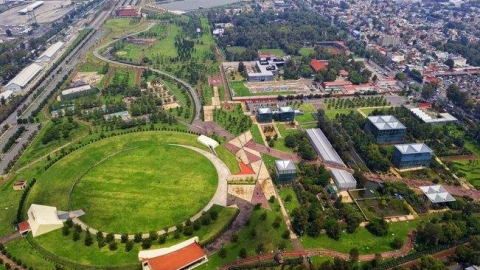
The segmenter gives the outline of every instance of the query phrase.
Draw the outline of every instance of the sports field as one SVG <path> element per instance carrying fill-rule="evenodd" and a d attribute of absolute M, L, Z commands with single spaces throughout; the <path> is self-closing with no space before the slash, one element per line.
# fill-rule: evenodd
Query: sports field
<path fill-rule="evenodd" d="M 179 224 L 199 212 L 210 200 L 215 192 L 218 179 L 215 168 L 208 159 L 194 151 L 169 144 L 173 143 L 196 146 L 205 149 L 195 141 L 197 136 L 173 132 L 143 132 L 123 135 L 105 139 L 87 146 L 68 155 L 59 161 L 38 178 L 38 182 L 31 192 L 27 205 L 34 203 L 57 206 L 59 210 L 69 210 L 69 197 L 71 193 L 71 209 L 83 209 L 87 214 L 80 219 L 93 228 L 108 232 L 123 233 L 145 232 Z M 73 183 L 77 182 L 72 192 Z"/>

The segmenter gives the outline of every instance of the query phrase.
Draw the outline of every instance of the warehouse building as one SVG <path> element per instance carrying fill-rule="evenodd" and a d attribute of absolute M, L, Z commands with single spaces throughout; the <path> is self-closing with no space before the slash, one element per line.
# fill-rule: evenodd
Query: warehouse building
<path fill-rule="evenodd" d="M 406 108 L 418 119 L 425 123 L 433 125 L 446 124 L 453 122 L 457 122 L 459 120 L 456 118 L 448 113 L 427 113 L 424 109 L 420 108 L 416 108 L 408 107 Z"/>
<path fill-rule="evenodd" d="M 391 115 L 386 115 L 382 116 L 372 116 L 368 117 L 365 126 L 365 131 L 372 134 L 375 138 L 378 143 L 394 143 L 403 142 L 406 132 L 406 127 L 393 116 Z"/>
<path fill-rule="evenodd" d="M 396 167 L 400 169 L 412 168 L 421 167 L 428 167 L 430 164 L 432 156 L 432 150 L 428 146 L 423 143 L 414 143 L 412 144 L 405 144 L 395 145 L 393 155 L 393 162 Z"/>
<path fill-rule="evenodd" d="M 27 14 L 30 10 L 33 10 L 39 7 L 44 4 L 44 1 L 37 1 L 32 4 L 18 11 L 19 14 L 23 15 Z"/>
<path fill-rule="evenodd" d="M 256 115 L 257 121 L 262 123 L 271 122 L 273 119 L 273 114 L 271 109 L 269 108 L 259 108 Z"/>
<path fill-rule="evenodd" d="M 42 66 L 34 63 L 25 68 L 16 76 L 4 87 L 5 91 L 9 90 L 14 92 L 23 90 L 30 81 L 42 70 Z"/>
<path fill-rule="evenodd" d="M 357 182 L 351 173 L 347 171 L 332 168 L 330 169 L 332 177 L 332 178 L 335 183 L 336 187 L 337 185 L 338 190 L 344 190 L 355 189 L 357 184 Z"/>
<path fill-rule="evenodd" d="M 276 160 L 275 163 L 275 167 L 276 177 L 277 181 L 281 184 L 285 184 L 290 183 L 294 181 L 296 177 L 296 168 L 292 160 Z"/>
<path fill-rule="evenodd" d="M 96 93 L 99 91 L 98 90 L 90 85 L 85 85 L 76 87 L 66 89 L 62 91 L 60 96 L 61 100 L 75 99 L 76 98 L 87 95 Z"/>
<path fill-rule="evenodd" d="M 50 62 L 62 47 L 64 44 L 65 43 L 60 41 L 52 45 L 44 52 L 37 58 L 36 62 Z"/>
<path fill-rule="evenodd" d="M 307 129 L 306 131 L 309 139 L 315 150 L 325 163 L 329 163 L 339 165 L 346 166 L 338 154 L 328 140 L 324 134 L 318 127 L 314 129 Z"/>
<path fill-rule="evenodd" d="M 0 100 L 2 100 L 2 98 L 5 102 L 9 102 L 8 101 L 12 95 L 13 93 L 13 91 L 9 90 L 7 90 L 0 93 Z"/>

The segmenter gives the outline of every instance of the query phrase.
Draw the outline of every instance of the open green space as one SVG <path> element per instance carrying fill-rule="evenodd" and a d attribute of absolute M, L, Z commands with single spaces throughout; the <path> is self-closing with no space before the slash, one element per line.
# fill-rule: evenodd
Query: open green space
<path fill-rule="evenodd" d="M 464 178 L 474 186 L 478 189 L 479 187 L 480 189 L 480 160 L 476 159 L 471 161 L 467 160 L 454 161 L 453 163 L 455 168 L 460 172 L 464 173 L 465 174 Z"/>
<path fill-rule="evenodd" d="M 72 209 L 84 209 L 86 213 L 81 219 L 94 228 L 118 233 L 147 231 L 176 225 L 197 213 L 208 203 L 216 190 L 217 176 L 214 166 L 209 160 L 194 151 L 169 144 L 178 144 L 193 145 L 203 149 L 195 140 L 196 136 L 173 132 L 145 132 L 118 136 L 102 140 L 76 151 L 59 161 L 37 179 L 37 183 L 31 192 L 27 205 L 34 203 L 57 206 L 59 210 L 68 210 L 70 191 L 74 182 L 80 179 L 72 194 Z M 111 155 L 107 160 L 101 161 Z"/>
<path fill-rule="evenodd" d="M 227 47 L 226 50 L 233 53 L 244 53 L 242 52 L 246 51 L 246 47 L 240 46 L 230 46 L 232 47 Z"/>
<path fill-rule="evenodd" d="M 130 18 L 114 18 L 107 20 L 104 25 L 104 28 L 108 28 L 110 31 L 114 32 L 118 32 L 130 29 L 131 28 L 138 23 L 138 19 Z"/>
<path fill-rule="evenodd" d="M 330 109 L 325 111 L 326 116 L 330 119 L 334 119 L 337 115 L 342 114 L 348 114 L 353 111 L 356 111 L 352 109 Z"/>
<path fill-rule="evenodd" d="M 238 161 L 234 154 L 233 154 L 227 149 L 222 145 L 218 146 L 220 147 L 215 148 L 215 150 L 219 158 L 223 161 L 224 161 L 227 166 L 232 174 L 240 173 L 240 169 L 238 165 Z"/>
<path fill-rule="evenodd" d="M 303 115 L 297 115 L 295 116 L 295 120 L 300 124 L 314 121 L 315 122 L 316 121 L 312 114 L 313 113 L 317 112 L 313 104 L 309 103 L 304 103 L 297 107 L 297 109 L 302 111 L 303 113 Z"/>
<path fill-rule="evenodd" d="M 403 222 L 390 223 L 389 234 L 383 237 L 375 236 L 363 227 L 360 227 L 356 232 L 351 234 L 345 233 L 342 234 L 339 240 L 335 240 L 329 237 L 325 234 L 321 234 L 316 239 L 308 236 L 303 236 L 302 239 L 303 247 L 307 249 L 314 248 L 321 248 L 338 251 L 339 252 L 347 253 L 354 247 L 358 247 L 360 254 L 373 254 L 392 250 L 390 244 L 396 236 L 400 237 L 405 240 L 410 231 L 415 229 L 420 220 L 416 220 Z"/>
<path fill-rule="evenodd" d="M 295 208 L 299 208 L 300 204 L 293 188 L 289 186 L 282 186 L 284 187 L 279 187 L 279 192 L 285 207 L 288 213 L 291 213 Z"/>
<path fill-rule="evenodd" d="M 305 48 L 301 48 L 298 53 L 302 56 L 306 56 L 307 57 L 314 53 L 314 48 L 310 47 L 303 47 Z"/>
<path fill-rule="evenodd" d="M 274 49 L 260 49 L 258 53 L 261 54 L 273 54 L 278 57 L 282 57 L 286 55 L 286 53 L 281 49 L 276 48 Z"/>
<path fill-rule="evenodd" d="M 284 95 L 294 94 L 297 92 L 293 91 L 267 91 L 263 92 L 255 93 L 250 92 L 246 85 L 245 86 L 246 81 L 228 81 L 229 85 L 233 92 L 234 92 L 234 96 L 264 96 L 275 95 L 273 96 Z"/>
<path fill-rule="evenodd" d="M 260 132 L 258 125 L 254 124 L 253 124 L 250 130 L 250 131 L 252 135 L 253 140 L 257 143 L 263 145 L 264 143 L 263 139 L 261 135 L 261 130 Z"/>

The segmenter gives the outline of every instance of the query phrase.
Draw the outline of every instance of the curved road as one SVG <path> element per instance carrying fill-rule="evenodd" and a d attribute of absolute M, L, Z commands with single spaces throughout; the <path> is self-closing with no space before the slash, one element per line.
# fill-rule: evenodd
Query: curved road
<path fill-rule="evenodd" d="M 194 108 L 195 112 L 193 121 L 201 121 L 200 117 L 201 111 L 201 102 L 197 92 L 191 85 L 183 80 L 163 71 L 139 65 L 125 63 L 112 60 L 107 58 L 103 56 L 99 53 L 100 50 L 109 46 L 115 42 L 121 39 L 139 34 L 147 31 L 151 29 L 156 23 L 152 23 L 145 30 L 130 34 L 113 40 L 99 47 L 94 50 L 94 54 L 97 58 L 101 60 L 112 64 L 135 68 L 148 69 L 156 73 L 167 77 L 179 83 L 185 87 L 189 91 L 194 103 Z"/>

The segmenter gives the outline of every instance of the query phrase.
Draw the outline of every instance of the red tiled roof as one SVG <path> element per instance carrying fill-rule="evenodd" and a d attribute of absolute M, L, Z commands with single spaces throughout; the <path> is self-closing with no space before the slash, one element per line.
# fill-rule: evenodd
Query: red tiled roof
<path fill-rule="evenodd" d="M 25 231 L 30 231 L 30 226 L 28 222 L 24 221 L 18 224 L 18 225 L 20 233 L 27 232 Z"/>
<path fill-rule="evenodd" d="M 352 85 L 352 83 L 348 81 L 334 81 L 332 82 L 325 82 L 323 83 L 325 87 L 332 86 L 343 86 Z"/>
<path fill-rule="evenodd" d="M 149 259 L 143 260 L 148 262 L 149 265 L 152 270 L 177 270 L 189 265 L 203 258 L 206 254 L 198 244 L 199 243 L 193 243 L 183 248 L 168 254 Z"/>
<path fill-rule="evenodd" d="M 322 60 L 312 59 L 310 63 L 311 67 L 317 72 L 320 70 L 324 70 L 328 68 L 328 61 L 324 60 Z"/>
<path fill-rule="evenodd" d="M 349 72 L 345 70 L 339 70 L 340 75 L 343 76 L 348 76 L 349 74 Z"/>
<path fill-rule="evenodd" d="M 17 181 L 19 182 L 15 182 L 14 185 L 15 186 L 21 186 L 25 185 L 26 181 Z"/>

